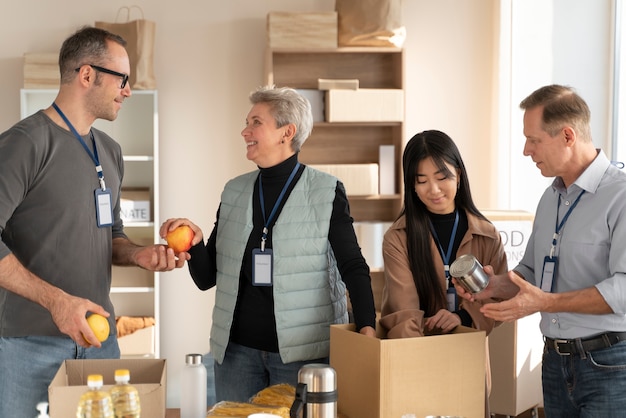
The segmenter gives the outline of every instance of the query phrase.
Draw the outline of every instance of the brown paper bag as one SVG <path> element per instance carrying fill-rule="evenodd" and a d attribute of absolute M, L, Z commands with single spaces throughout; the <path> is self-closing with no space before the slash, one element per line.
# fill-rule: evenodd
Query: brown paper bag
<path fill-rule="evenodd" d="M 338 14 L 338 46 L 378 46 L 401 47 L 406 37 L 406 28 L 401 24 L 402 6 L 401 0 L 336 0 L 335 7 Z"/>
<path fill-rule="evenodd" d="M 130 62 L 131 70 L 129 81 L 131 88 L 143 90 L 152 89 L 156 89 L 156 80 L 154 75 L 153 62 L 155 35 L 156 26 L 155 22 L 143 19 L 143 10 L 137 6 L 123 7 L 119 8 L 115 23 L 95 21 L 95 27 L 101 28 L 107 30 L 124 38 L 127 42 L 126 49 L 128 53 Z M 130 21 L 131 9 L 137 9 L 141 14 L 141 19 L 134 20 Z M 126 21 L 120 21 L 120 14 L 126 10 Z"/>

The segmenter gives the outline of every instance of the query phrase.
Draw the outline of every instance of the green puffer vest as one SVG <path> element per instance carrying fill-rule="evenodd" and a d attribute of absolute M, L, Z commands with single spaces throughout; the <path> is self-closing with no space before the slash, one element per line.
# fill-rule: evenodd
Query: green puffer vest
<path fill-rule="evenodd" d="M 273 257 L 273 296 L 279 349 L 282 361 L 286 363 L 322 358 L 329 356 L 330 340 L 330 324 L 348 322 L 345 283 L 341 280 L 328 239 L 329 226 L 338 179 L 325 173 L 306 167 L 287 200 L 272 229 Z M 217 284 L 211 336 L 211 352 L 217 362 L 222 363 L 228 343 L 239 286 L 239 279 L 243 256 L 252 228 L 253 211 L 252 204 L 253 188 L 258 175 L 256 171 L 237 177 L 227 183 L 221 197 L 220 212 L 217 235 Z"/>

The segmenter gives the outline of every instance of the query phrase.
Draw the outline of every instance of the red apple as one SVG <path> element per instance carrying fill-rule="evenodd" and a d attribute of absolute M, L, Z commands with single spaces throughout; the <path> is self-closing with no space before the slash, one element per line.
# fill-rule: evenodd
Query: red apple
<path fill-rule="evenodd" d="M 191 248 L 194 236 L 194 232 L 189 226 L 185 225 L 181 225 L 175 229 L 168 232 L 165 238 L 169 247 L 173 249 L 176 254 L 187 251 Z"/>

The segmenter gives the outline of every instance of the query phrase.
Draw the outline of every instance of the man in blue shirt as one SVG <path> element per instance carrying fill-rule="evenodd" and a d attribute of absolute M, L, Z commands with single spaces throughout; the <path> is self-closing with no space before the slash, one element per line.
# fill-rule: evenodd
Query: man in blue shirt
<path fill-rule="evenodd" d="M 607 417 L 624 416 L 626 409 L 626 341 L 626 174 L 611 164 L 602 150 L 594 148 L 590 130 L 590 111 L 584 100 L 569 86 L 550 85 L 538 89 L 520 103 L 524 112 L 525 155 L 530 156 L 544 177 L 555 177 L 551 186 L 546 189 L 538 205 L 532 232 L 523 259 L 513 270 L 504 275 L 494 276 L 490 267 L 485 267 L 491 279 L 488 288 L 478 295 L 463 294 L 464 298 L 484 300 L 489 297 L 507 299 L 499 303 L 486 303 L 481 310 L 486 316 L 499 321 L 511 321 L 537 312 L 541 313 L 541 329 L 545 339 L 542 373 L 545 414 L 549 417 Z"/>

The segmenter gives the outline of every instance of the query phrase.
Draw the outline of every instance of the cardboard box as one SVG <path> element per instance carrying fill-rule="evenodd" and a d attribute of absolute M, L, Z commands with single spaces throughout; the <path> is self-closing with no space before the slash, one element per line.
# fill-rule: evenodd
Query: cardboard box
<path fill-rule="evenodd" d="M 141 222 L 147 222 L 151 221 L 151 201 L 149 189 L 139 188 L 134 189 L 129 188 L 127 189 L 122 189 L 120 201 L 121 212 L 120 215 L 124 223 Z"/>
<path fill-rule="evenodd" d="M 164 418 L 166 408 L 165 404 L 166 396 L 166 359 L 117 359 L 101 360 L 67 360 L 63 362 L 48 389 L 50 418 L 65 418 L 75 416 L 80 397 L 87 389 L 87 375 L 92 374 L 103 374 L 104 385 L 103 390 L 110 390 L 114 382 L 114 373 L 117 368 L 128 368 L 130 372 L 130 382 L 139 392 L 142 411 L 141 416 L 153 418 Z"/>
<path fill-rule="evenodd" d="M 359 89 L 355 90 L 341 89 L 331 89 L 326 92 L 325 112 L 326 122 L 402 122 L 404 119 L 404 92 L 400 89 Z"/>
<path fill-rule="evenodd" d="M 535 407 L 543 405 L 541 367 L 544 344 L 539 324 L 541 315 L 537 313 L 512 322 L 505 323 L 494 329 L 488 337 L 492 379 L 492 387 L 490 395 L 490 408 L 492 413 L 510 416 L 516 416 Z M 514 268 L 523 257 L 532 229 L 534 214 L 524 211 L 502 210 L 480 210 L 486 217 L 491 220 L 500 233 L 507 256 L 509 269 Z"/>
<path fill-rule="evenodd" d="M 488 338 L 492 378 L 492 387 L 490 395 L 490 413 L 511 416 L 517 416 L 533 408 L 543 405 L 542 382 L 541 374 L 542 358 L 544 346 L 543 339 L 539 326 L 540 314 L 536 313 L 509 323 L 504 323 L 492 331 Z"/>
<path fill-rule="evenodd" d="M 313 122 L 324 122 L 324 92 L 320 90 L 314 89 L 297 89 L 296 91 L 310 102 L 312 113 L 313 118 Z"/>
<path fill-rule="evenodd" d="M 23 74 L 24 76 L 24 88 L 51 88 L 58 89 L 60 85 L 60 72 L 58 63 L 59 53 L 25 53 L 24 58 Z"/>
<path fill-rule="evenodd" d="M 323 165 L 315 164 L 309 164 L 310 167 L 337 177 L 344 185 L 347 196 L 362 196 L 377 195 L 379 186 L 378 181 L 378 164 L 371 164 L 327 164 Z"/>
<path fill-rule="evenodd" d="M 386 418 L 396 418 L 413 413 L 416 417 L 449 415 L 470 418 L 484 418 L 485 390 L 485 332 L 459 326 L 452 334 L 400 339 L 385 339 L 382 327 L 378 326 L 379 339 L 370 338 L 355 332 L 354 324 L 331 325 L 330 334 L 330 363 L 337 373 L 338 399 L 338 410 L 349 417 Z"/>
<path fill-rule="evenodd" d="M 338 27 L 337 12 L 306 12 L 302 13 L 282 12 L 270 12 L 267 16 L 267 27 L 268 47 L 273 48 L 337 48 L 337 41 Z"/>
<path fill-rule="evenodd" d="M 138 330 L 132 333 L 119 338 L 118 342 L 122 356 L 145 356 L 154 355 L 155 351 L 155 326 L 153 325 Z"/>

